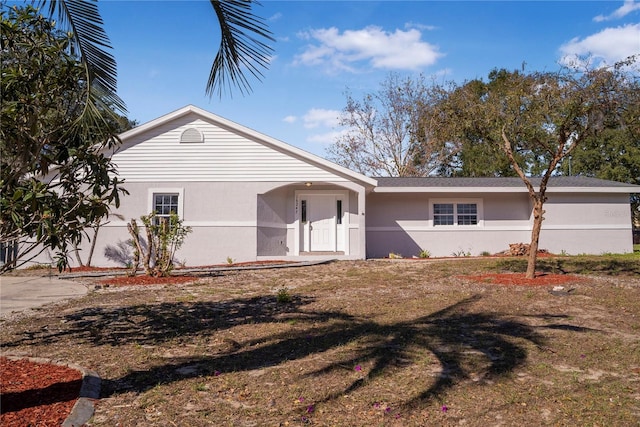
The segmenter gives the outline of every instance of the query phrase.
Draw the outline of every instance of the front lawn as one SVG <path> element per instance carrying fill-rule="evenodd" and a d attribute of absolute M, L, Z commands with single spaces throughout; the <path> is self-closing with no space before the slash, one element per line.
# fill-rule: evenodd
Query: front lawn
<path fill-rule="evenodd" d="M 611 256 L 542 258 L 540 271 L 576 276 L 560 288 L 553 285 L 498 285 L 470 277 L 520 270 L 523 260 L 495 259 L 417 260 L 338 262 L 313 267 L 236 272 L 179 285 L 99 288 L 81 299 L 43 309 L 30 318 L 4 321 L 0 333 L 3 352 L 64 360 L 97 371 L 103 380 L 102 395 L 90 426 L 206 426 L 283 426 L 287 425 L 348 426 L 504 425 L 619 426 L 637 425 L 640 418 L 640 282 L 637 259 Z M 584 275 L 591 268 L 597 275 Z"/>

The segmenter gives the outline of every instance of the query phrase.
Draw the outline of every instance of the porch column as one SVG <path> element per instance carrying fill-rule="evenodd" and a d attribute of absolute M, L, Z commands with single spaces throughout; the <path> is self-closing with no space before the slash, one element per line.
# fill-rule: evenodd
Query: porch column
<path fill-rule="evenodd" d="M 364 187 L 360 187 L 358 191 L 358 246 L 359 244 L 358 257 L 360 259 L 366 259 L 366 213 L 365 209 L 366 203 L 366 193 Z"/>

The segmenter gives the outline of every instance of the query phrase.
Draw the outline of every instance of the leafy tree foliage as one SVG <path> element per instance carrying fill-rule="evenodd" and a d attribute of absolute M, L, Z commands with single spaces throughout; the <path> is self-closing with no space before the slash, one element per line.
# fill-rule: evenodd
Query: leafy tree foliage
<path fill-rule="evenodd" d="M 493 150 L 500 150 L 508 158 L 512 170 L 522 179 L 528 190 L 533 203 L 533 225 L 527 274 L 529 278 L 534 278 L 539 236 L 543 219 L 547 185 L 551 176 L 557 173 L 563 161 L 579 148 L 613 126 L 605 119 L 609 117 L 616 123 L 623 123 L 634 115 L 627 116 L 621 103 L 621 94 L 627 94 L 629 82 L 633 80 L 629 71 L 633 61 L 608 68 L 577 70 L 564 69 L 556 73 L 546 72 L 525 73 L 517 71 L 495 70 L 489 74 L 489 81 L 473 80 L 451 90 L 445 100 L 438 105 L 437 115 L 441 125 L 436 129 L 435 136 L 442 141 L 453 141 L 478 148 L 481 153 L 489 153 Z M 541 177 L 538 189 L 532 183 L 531 176 Z"/>
<path fill-rule="evenodd" d="M 624 85 L 619 86 L 615 108 L 605 112 L 603 119 L 606 125 L 602 132 L 588 138 L 572 154 L 569 160 L 564 162 L 561 167 L 561 173 L 565 175 L 582 175 L 640 185 L 640 80 L 637 75 L 627 74 Z M 633 194 L 631 198 L 634 223 L 640 226 L 640 194 Z"/>
<path fill-rule="evenodd" d="M 244 93 L 251 92 L 248 75 L 258 79 L 262 78 L 262 70 L 268 68 L 272 49 L 267 43 L 274 40 L 263 19 L 253 13 L 253 5 L 260 4 L 254 0 L 209 0 L 217 18 L 220 31 L 219 47 L 213 62 L 206 88 L 206 93 L 211 96 L 216 92 L 221 96 L 226 92 L 230 93 L 234 87 Z M 48 16 L 52 18 L 57 17 L 63 28 L 68 29 L 73 35 L 70 41 L 74 50 L 81 59 L 92 86 L 99 87 L 112 105 L 119 111 L 124 112 L 124 102 L 116 95 L 116 61 L 110 52 L 111 46 L 101 18 L 96 0 L 31 0 L 40 7 L 48 9 Z"/>
<path fill-rule="evenodd" d="M 328 158 L 341 165 L 369 176 L 426 176 L 436 171 L 455 152 L 455 148 L 450 144 L 443 143 L 439 144 L 431 138 L 431 129 L 432 123 L 430 109 L 440 93 L 431 89 L 425 82 L 423 77 L 402 79 L 396 74 L 389 74 L 377 92 L 365 95 L 362 100 L 357 100 L 347 93 L 347 104 L 340 118 L 339 124 L 348 130 L 331 146 L 327 150 Z"/>
<path fill-rule="evenodd" d="M 3 8 L 0 15 L 1 35 L 2 86 L 0 142 L 0 182 L 2 190 L 0 198 L 0 235 L 2 244 L 18 247 L 18 258 L 22 264 L 46 248 L 58 251 L 58 266 L 65 267 L 68 244 L 78 244 L 83 239 L 85 227 L 96 223 L 108 214 L 111 202 L 118 205 L 120 195 L 127 192 L 121 187 L 122 181 L 117 178 L 115 169 L 103 152 L 119 143 L 115 135 L 122 129 L 123 118 L 116 115 L 106 100 L 93 96 L 101 90 L 89 86 L 86 70 L 77 57 L 71 54 L 72 36 L 56 30 L 55 25 L 29 6 L 25 8 Z M 4 264 L 2 270 L 12 268 L 12 264 Z M 86 110 L 92 110 L 97 114 L 86 114 Z"/>

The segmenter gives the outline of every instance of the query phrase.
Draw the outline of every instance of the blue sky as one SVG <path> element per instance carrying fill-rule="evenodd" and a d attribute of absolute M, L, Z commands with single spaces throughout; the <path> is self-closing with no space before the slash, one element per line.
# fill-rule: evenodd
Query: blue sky
<path fill-rule="evenodd" d="M 323 157 L 338 131 L 337 118 L 345 104 L 345 89 L 349 89 L 356 98 L 377 90 L 390 71 L 402 76 L 422 74 L 459 82 L 469 79 L 486 77 L 492 68 L 520 69 L 525 62 L 528 71 L 557 70 L 564 56 L 578 54 L 592 54 L 597 61 L 611 63 L 640 51 L 640 1 L 423 1 L 264 1 L 254 11 L 265 19 L 275 38 L 274 55 L 262 81 L 252 81 L 253 92 L 243 97 L 238 90 L 233 97 L 206 97 L 205 87 L 219 41 L 217 21 L 208 1 L 133 1 L 99 0 L 99 5 L 118 65 L 118 90 L 129 109 L 129 117 L 143 123 L 191 103 L 238 123 Z"/>

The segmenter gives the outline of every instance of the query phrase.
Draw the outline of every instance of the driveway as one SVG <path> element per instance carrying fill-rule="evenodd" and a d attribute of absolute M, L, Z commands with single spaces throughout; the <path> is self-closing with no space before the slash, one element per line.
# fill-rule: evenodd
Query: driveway
<path fill-rule="evenodd" d="M 0 276 L 0 318 L 6 317 L 16 311 L 23 311 L 39 307 L 49 303 L 61 301 L 86 295 L 89 292 L 86 286 L 73 281 L 61 280 L 54 276 L 50 277 L 14 277 Z"/>

